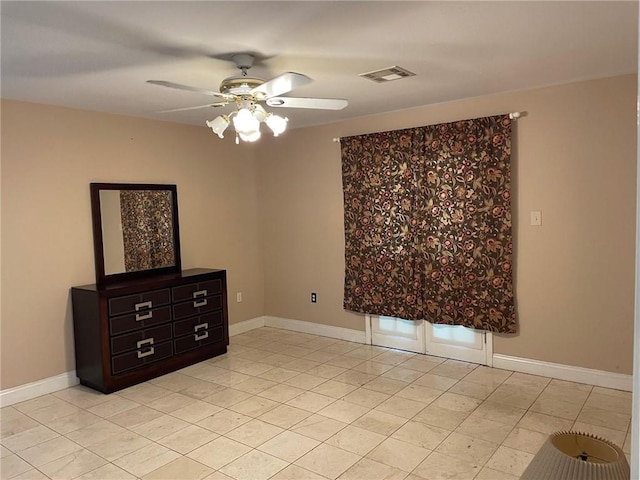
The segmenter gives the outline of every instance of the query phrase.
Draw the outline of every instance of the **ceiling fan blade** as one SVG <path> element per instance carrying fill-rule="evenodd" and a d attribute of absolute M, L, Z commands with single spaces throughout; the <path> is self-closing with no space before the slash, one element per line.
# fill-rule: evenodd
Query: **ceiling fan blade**
<path fill-rule="evenodd" d="M 233 95 L 225 94 L 204 89 L 185 85 L 172 82 L 156 80 L 148 80 L 146 83 L 172 88 L 205 94 L 211 96 L 223 98 L 227 100 L 232 100 L 235 98 Z"/>
<path fill-rule="evenodd" d="M 305 85 L 312 81 L 310 78 L 302 74 L 292 72 L 288 72 L 274 78 L 251 90 L 251 94 L 261 94 L 267 98 L 278 96 Z"/>
<path fill-rule="evenodd" d="M 221 107 L 229 104 L 227 103 L 229 102 L 218 102 L 216 103 L 191 107 L 186 107 L 173 109 L 163 110 L 162 110 L 157 113 L 170 113 L 175 112 L 195 110 L 200 109 L 212 107 Z"/>
<path fill-rule="evenodd" d="M 307 98 L 285 97 L 274 97 L 266 99 L 266 104 L 271 107 L 296 108 L 321 109 L 330 110 L 340 110 L 344 108 L 348 105 L 348 101 L 345 99 L 321 98 Z"/>

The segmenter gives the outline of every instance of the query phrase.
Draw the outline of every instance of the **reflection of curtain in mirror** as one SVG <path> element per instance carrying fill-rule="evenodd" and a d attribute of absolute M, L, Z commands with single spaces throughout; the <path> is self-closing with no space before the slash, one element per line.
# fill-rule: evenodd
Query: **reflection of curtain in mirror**
<path fill-rule="evenodd" d="M 127 272 L 174 266 L 174 255 L 171 192 L 150 190 L 121 190 L 120 196 L 125 262 L 125 267 Z"/>

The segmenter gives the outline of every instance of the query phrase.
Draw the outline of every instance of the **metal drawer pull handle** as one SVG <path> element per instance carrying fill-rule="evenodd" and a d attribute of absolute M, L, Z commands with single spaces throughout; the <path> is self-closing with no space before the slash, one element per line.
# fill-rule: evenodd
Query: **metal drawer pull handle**
<path fill-rule="evenodd" d="M 192 297 L 195 299 L 201 297 L 205 297 L 206 297 L 207 293 L 206 289 L 198 291 L 192 293 Z M 193 303 L 193 307 L 195 308 L 207 305 L 207 301 L 206 298 L 203 298 L 201 302 L 195 301 Z"/>
<path fill-rule="evenodd" d="M 135 304 L 135 311 L 139 311 L 143 309 L 148 309 L 152 308 L 152 301 L 146 301 L 148 302 L 143 302 Z"/>
<path fill-rule="evenodd" d="M 144 351 L 139 350 L 137 353 L 138 358 L 141 358 L 155 354 L 154 353 L 154 348 L 152 345 L 151 347 L 147 347 L 149 348 L 143 352 Z"/>
<path fill-rule="evenodd" d="M 139 349 L 146 346 L 155 344 L 154 343 L 154 339 L 155 338 L 151 337 L 150 338 L 138 341 L 137 344 L 137 348 Z"/>
<path fill-rule="evenodd" d="M 199 307 L 207 305 L 207 299 L 205 298 L 200 301 L 201 302 L 195 301 L 193 302 L 193 306 L 195 307 Z"/>
<path fill-rule="evenodd" d="M 154 347 L 152 346 L 154 342 L 154 338 L 150 336 L 150 338 L 138 341 L 137 344 L 137 348 L 139 349 L 137 353 L 137 358 L 141 358 L 155 354 L 154 353 Z"/>
<path fill-rule="evenodd" d="M 137 313 L 136 312 L 135 319 L 137 321 L 139 321 L 148 319 L 153 317 L 153 312 L 154 311 L 150 310 L 143 314 Z"/>
<path fill-rule="evenodd" d="M 201 290 L 199 291 L 193 292 L 192 297 L 195 299 L 201 297 L 206 297 L 207 293 L 207 292 L 206 288 L 205 290 Z M 207 301 L 208 300 L 204 299 L 201 302 L 195 301 L 193 303 L 194 308 L 203 306 L 207 305 Z"/>
<path fill-rule="evenodd" d="M 208 323 L 206 322 L 201 324 L 194 326 L 194 330 L 195 334 L 194 337 L 195 341 L 197 341 L 208 338 L 208 331 L 206 331 L 208 328 Z M 198 331 L 204 329 L 205 331 L 199 334 Z"/>
<path fill-rule="evenodd" d="M 209 333 L 207 330 L 200 334 L 196 333 L 195 333 L 194 337 L 196 341 L 202 340 L 208 338 Z"/>

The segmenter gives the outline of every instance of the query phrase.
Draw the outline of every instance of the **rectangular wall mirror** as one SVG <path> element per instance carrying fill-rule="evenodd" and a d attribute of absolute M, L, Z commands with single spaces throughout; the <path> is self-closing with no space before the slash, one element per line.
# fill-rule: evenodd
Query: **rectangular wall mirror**
<path fill-rule="evenodd" d="M 177 197 L 177 185 L 100 183 L 90 183 L 96 270 L 96 280 L 98 284 L 169 273 L 177 273 L 181 271 Z"/>

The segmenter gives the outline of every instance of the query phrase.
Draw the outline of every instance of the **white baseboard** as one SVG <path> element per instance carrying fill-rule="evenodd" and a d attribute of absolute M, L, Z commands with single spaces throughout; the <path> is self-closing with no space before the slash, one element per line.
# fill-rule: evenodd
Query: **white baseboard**
<path fill-rule="evenodd" d="M 0 391 L 0 407 L 8 406 L 71 387 L 79 384 L 79 380 L 74 369 L 74 371 L 64 373 L 37 381 Z M 253 329 L 265 326 L 265 317 L 258 317 L 246 321 L 233 324 L 229 326 L 229 332 L 231 336 L 243 333 Z"/>
<path fill-rule="evenodd" d="M 493 367 L 525 373 L 626 391 L 632 391 L 632 375 L 622 374 L 553 363 L 530 359 L 499 354 L 493 354 Z M 263 316 L 236 323 L 229 326 L 230 337 L 264 326 L 318 335 L 365 344 L 366 340 L 366 332 L 357 330 L 278 317 Z M 31 383 L 0 391 L 0 407 L 8 406 L 77 385 L 79 381 L 74 370 Z"/>
<path fill-rule="evenodd" d="M 269 327 L 278 328 L 317 335 L 365 344 L 366 342 L 366 335 L 364 331 L 355 330 L 341 327 L 327 325 L 304 321 L 268 316 L 265 319 L 265 326 Z"/>
<path fill-rule="evenodd" d="M 16 387 L 0 391 L 0 407 L 4 407 L 35 398 L 40 396 L 58 391 L 79 384 L 79 382 L 75 371 L 68 372 Z"/>
<path fill-rule="evenodd" d="M 247 332 L 248 331 L 265 326 L 265 318 L 267 317 L 261 316 L 263 317 L 258 317 L 244 321 L 235 323 L 229 325 L 229 335 L 232 336 Z"/>
<path fill-rule="evenodd" d="M 627 391 L 632 391 L 632 375 L 623 374 L 554 363 L 494 353 L 492 357 L 493 367 L 580 383 Z M 278 317 L 264 316 L 238 323 L 230 326 L 230 336 L 264 326 L 318 335 L 366 344 L 367 340 L 367 332 L 315 323 Z"/>
<path fill-rule="evenodd" d="M 594 385 L 619 390 L 632 391 L 632 375 L 611 372 L 553 363 L 530 359 L 499 354 L 493 354 L 493 367 L 503 369 L 524 373 L 554 378 L 573 382 Z"/>

